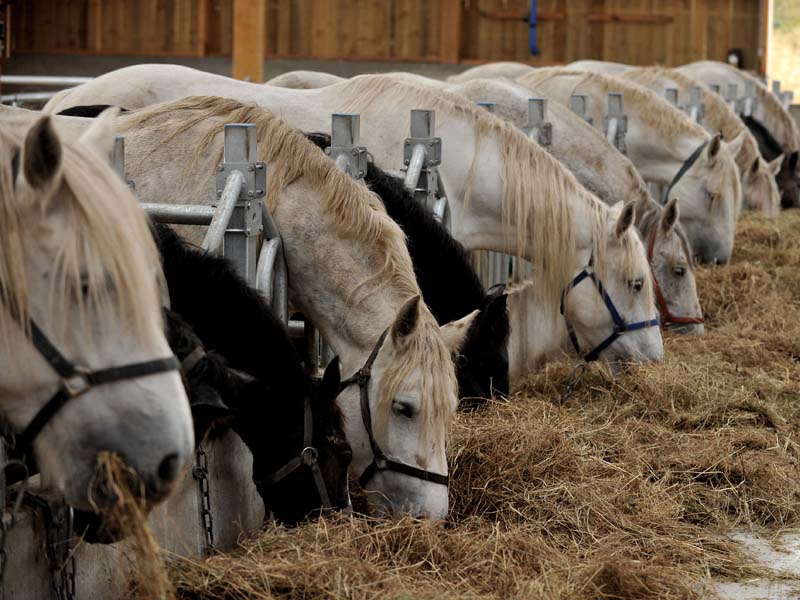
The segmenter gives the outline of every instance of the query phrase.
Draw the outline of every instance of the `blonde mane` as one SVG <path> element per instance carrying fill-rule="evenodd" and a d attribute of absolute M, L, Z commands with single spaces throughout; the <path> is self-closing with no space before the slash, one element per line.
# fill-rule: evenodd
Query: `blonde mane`
<path fill-rule="evenodd" d="M 593 252 L 595 263 L 602 277 L 608 237 L 608 207 L 582 186 L 572 173 L 510 123 L 497 118 L 457 94 L 415 85 L 380 76 L 360 76 L 350 80 L 342 86 L 354 100 L 342 109 L 357 112 L 374 103 L 383 104 L 389 97 L 393 103 L 410 103 L 435 110 L 439 120 L 449 117 L 468 121 L 476 135 L 475 154 L 464 193 L 466 203 L 469 197 L 482 141 L 494 135 L 501 152 L 503 217 L 506 223 L 515 225 L 518 255 L 532 248 L 539 301 L 557 309 L 562 291 L 571 280 L 577 252 L 571 200 L 584 203 L 591 220 Z M 626 246 L 626 268 L 639 269 L 634 257 L 636 248 Z"/>
<path fill-rule="evenodd" d="M 539 69 L 518 79 L 525 84 L 537 85 L 554 78 L 570 76 L 581 78 L 575 86 L 576 91 L 582 84 L 595 86 L 605 93 L 614 92 L 624 92 L 625 109 L 629 112 L 633 106 L 638 109 L 637 116 L 644 124 L 656 130 L 660 136 L 672 143 L 682 136 L 693 136 L 700 139 L 708 139 L 708 133 L 701 127 L 690 120 L 686 115 L 646 87 L 620 78 L 599 73 L 555 67 Z"/>
<path fill-rule="evenodd" d="M 700 83 L 677 70 L 658 66 L 629 69 L 620 76 L 648 87 L 665 79 L 672 81 L 678 84 L 681 91 L 687 94 L 692 86 L 699 86 L 702 101 L 705 107 L 705 121 L 715 130 L 722 133 L 723 139 L 729 142 L 744 132 L 745 136 L 740 152 L 734 157 L 740 169 L 751 164 L 753 160 L 760 156 L 756 140 L 738 117 L 721 96 L 712 92 Z"/>
<path fill-rule="evenodd" d="M 121 121 L 124 130 L 148 127 L 170 139 L 201 126 L 203 134 L 196 144 L 194 163 L 203 153 L 212 152 L 221 160 L 223 149 L 223 124 L 250 123 L 256 126 L 259 158 L 268 164 L 266 204 L 270 211 L 274 211 L 286 186 L 301 178 L 321 193 L 322 207 L 335 231 L 372 249 L 379 273 L 368 282 L 362 282 L 357 289 L 368 283 L 377 287 L 392 287 L 403 300 L 420 294 L 402 230 L 387 214 L 380 199 L 365 186 L 354 181 L 301 133 L 267 110 L 254 105 L 218 97 L 189 97 L 177 101 L 151 106 L 126 115 Z M 403 382 L 415 368 L 421 368 L 426 395 L 433 401 L 422 403 L 423 437 L 430 439 L 438 425 L 445 423 L 452 407 L 447 403 L 457 386 L 452 360 L 438 330 L 438 324 L 422 302 L 417 330 L 407 341 L 408 349 L 392 365 L 382 380 L 379 395 L 378 425 L 387 423 L 392 401 Z M 161 120 L 178 119 L 179 127 L 160 128 Z M 369 300 L 365 293 L 360 301 Z"/>
<path fill-rule="evenodd" d="M 146 218 L 125 184 L 112 172 L 105 159 L 81 142 L 59 134 L 62 150 L 61 182 L 46 200 L 26 185 L 15 186 L 12 171 L 12 158 L 20 152 L 27 132 L 39 115 L 19 112 L 2 115 L 0 131 L 0 341 L 11 340 L 13 330 L 29 333 L 30 303 L 28 281 L 24 266 L 26 242 L 49 234 L 44 215 L 57 202 L 64 234 L 62 244 L 55 249 L 53 268 L 49 276 L 52 284 L 48 301 L 49 321 L 60 323 L 60 330 L 49 333 L 55 337 L 63 336 L 71 322 L 58 316 L 66 302 L 77 304 L 83 328 L 90 329 L 89 311 L 96 312 L 103 318 L 123 319 L 130 324 L 131 332 L 147 342 L 162 334 L 158 284 L 160 270 L 157 251 Z M 85 300 L 82 288 L 88 283 L 89 294 Z"/>

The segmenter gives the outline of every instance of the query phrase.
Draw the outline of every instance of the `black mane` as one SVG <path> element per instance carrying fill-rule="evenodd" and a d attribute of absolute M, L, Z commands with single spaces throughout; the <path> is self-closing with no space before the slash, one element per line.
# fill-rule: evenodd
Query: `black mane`
<path fill-rule="evenodd" d="M 755 138 L 758 144 L 759 151 L 763 158 L 769 162 L 785 151 L 772 134 L 762 123 L 751 116 L 743 116 L 742 119 L 750 132 Z"/>
<path fill-rule="evenodd" d="M 431 211 L 413 198 L 404 186 L 402 180 L 389 174 L 370 161 L 365 179 L 370 188 L 380 197 L 389 216 L 399 224 L 406 234 L 408 250 L 412 260 L 417 280 L 425 302 L 440 325 L 460 319 L 476 309 L 481 310 L 462 345 L 457 365 L 460 394 L 463 406 L 476 404 L 478 398 L 489 398 L 495 392 L 509 394 L 507 343 L 510 328 L 506 308 L 505 294 L 487 294 L 470 261 L 465 249 L 435 217 Z M 322 149 L 330 146 L 330 136 L 318 133 L 307 134 L 308 139 Z"/>

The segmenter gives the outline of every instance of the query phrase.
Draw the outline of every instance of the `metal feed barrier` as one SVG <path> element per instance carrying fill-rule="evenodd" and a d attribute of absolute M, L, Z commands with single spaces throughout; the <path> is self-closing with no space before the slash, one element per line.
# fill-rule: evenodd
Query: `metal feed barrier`
<path fill-rule="evenodd" d="M 42 104 L 48 101 L 63 89 L 79 85 L 92 80 L 92 78 L 85 77 L 51 76 L 9 75 L 1 75 L 0 84 L 7 86 L 11 85 L 20 86 L 51 87 L 62 88 L 52 91 L 20 92 L 0 95 L 0 103 L 11 105 L 16 107 L 31 104 Z"/>
<path fill-rule="evenodd" d="M 435 112 L 431 110 L 416 109 L 411 110 L 410 125 L 411 136 L 404 141 L 404 169 L 405 173 L 404 184 L 407 189 L 412 192 L 415 198 L 430 208 L 439 220 L 447 226 L 449 215 L 446 197 L 436 197 L 440 187 L 437 166 L 441 163 L 442 153 L 441 138 L 435 137 Z"/>
<path fill-rule="evenodd" d="M 266 186 L 266 166 L 256 160 L 256 131 L 253 125 L 238 124 L 225 126 L 224 158 L 216 173 L 216 205 L 177 205 L 145 204 L 144 208 L 154 220 L 173 224 L 208 225 L 203 247 L 209 251 L 220 253 L 231 261 L 242 276 L 269 300 L 276 315 L 286 324 L 288 320 L 286 267 L 280 237 L 271 217 L 261 202 Z M 33 478 L 28 502 L 9 531 L 5 549 L 8 563 L 0 597 L 26 600 L 79 598 L 96 599 L 122 596 L 125 574 L 133 565 L 131 543 L 125 542 L 109 545 L 77 544 L 71 524 L 71 513 L 60 500 L 37 495 L 37 480 Z M 217 439 L 197 446 L 195 466 L 178 485 L 172 497 L 153 511 L 148 520 L 159 542 L 167 551 L 186 556 L 196 556 L 234 547 L 241 533 L 259 529 L 264 521 L 263 503 L 252 482 L 252 455 L 238 437 L 230 430 Z M 124 178 L 124 140 L 115 142 L 113 161 L 116 170 Z M 263 233 L 261 252 L 257 254 L 259 235 Z M 47 543 L 41 543 L 42 521 Z"/>
<path fill-rule="evenodd" d="M 622 154 L 626 154 L 626 149 L 625 138 L 628 128 L 628 118 L 623 109 L 623 97 L 622 93 L 612 93 L 608 93 L 608 107 L 606 116 L 604 120 L 607 141 L 616 147 Z"/>

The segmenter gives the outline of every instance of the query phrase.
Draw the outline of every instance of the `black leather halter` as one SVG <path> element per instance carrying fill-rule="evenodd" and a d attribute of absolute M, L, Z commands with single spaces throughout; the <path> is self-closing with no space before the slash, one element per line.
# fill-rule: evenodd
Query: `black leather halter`
<path fill-rule="evenodd" d="M 671 181 L 664 196 L 664 203 L 668 202 L 670 193 L 673 188 L 691 167 L 696 163 L 703 151 L 709 143 L 710 140 L 706 140 L 695 149 L 682 165 Z"/>
<path fill-rule="evenodd" d="M 449 481 L 449 476 L 431 472 L 411 465 L 393 460 L 387 457 L 378 444 L 373 433 L 368 390 L 368 385 L 371 378 L 371 369 L 390 329 L 388 327 L 381 335 L 372 351 L 363 366 L 351 377 L 341 382 L 340 392 L 350 385 L 357 384 L 360 389 L 360 404 L 363 423 L 368 436 L 373 455 L 373 460 L 358 478 L 359 484 L 364 488 L 369 481 L 380 471 L 392 471 L 429 482 L 447 486 Z"/>
<path fill-rule="evenodd" d="M 585 279 L 590 279 L 594 284 L 613 320 L 614 326 L 611 334 L 590 351 L 583 356 L 584 361 L 589 362 L 597 360 L 602 352 L 627 332 L 659 326 L 659 318 L 631 323 L 627 323 L 624 318 L 620 315 L 602 283 L 595 273 L 593 267 L 593 258 L 591 258 L 588 265 L 579 273 L 565 289 L 561 296 L 560 311 L 565 320 L 568 333 L 573 346 L 576 352 L 581 356 L 581 348 L 571 322 L 566 314 L 565 303 L 567 294 Z"/>
<path fill-rule="evenodd" d="M 178 360 L 173 356 L 165 358 L 96 370 L 72 363 L 61 354 L 32 319 L 30 323 L 31 339 L 34 346 L 60 377 L 60 386 L 53 396 L 46 402 L 23 431 L 14 437 L 12 442 L 14 450 L 24 456 L 29 452 L 36 437 L 55 415 L 67 402 L 88 392 L 96 386 L 172 371 L 181 368 Z"/>
<path fill-rule="evenodd" d="M 333 508 L 319 464 L 319 452 L 313 445 L 313 416 L 310 404 L 310 399 L 308 395 L 304 398 L 304 420 L 303 447 L 300 453 L 289 461 L 283 466 L 269 476 L 269 483 L 276 484 L 295 471 L 305 465 L 310 468 L 321 502 L 322 509 L 329 509 Z"/>

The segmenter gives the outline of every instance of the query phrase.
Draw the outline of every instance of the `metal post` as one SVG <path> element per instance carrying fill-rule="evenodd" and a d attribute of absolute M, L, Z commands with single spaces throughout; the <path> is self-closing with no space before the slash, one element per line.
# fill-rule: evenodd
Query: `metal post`
<path fill-rule="evenodd" d="M 718 94 L 720 94 L 721 88 L 719 84 L 710 84 L 709 87 L 712 92 Z"/>
<path fill-rule="evenodd" d="M 334 113 L 332 117 L 332 125 L 331 146 L 325 149 L 325 153 L 343 170 L 356 180 L 363 180 L 367 172 L 367 151 L 365 147 L 360 145 L 360 114 Z"/>
<path fill-rule="evenodd" d="M 491 113 L 495 113 L 496 107 L 496 103 L 489 101 L 476 101 L 476 105 L 486 110 Z"/>
<path fill-rule="evenodd" d="M 124 136 L 116 136 L 114 140 L 111 156 L 111 163 L 112 167 L 122 180 L 125 181 L 129 188 L 134 189 L 135 187 L 133 181 L 125 179 L 125 155 Z"/>
<path fill-rule="evenodd" d="M 729 84 L 726 91 L 725 99 L 733 111 L 738 112 L 737 102 L 738 90 L 738 85 L 734 83 L 735 84 Z"/>
<path fill-rule="evenodd" d="M 588 96 L 584 94 L 572 94 L 570 98 L 570 107 L 572 111 L 590 124 L 593 124 L 593 119 L 587 115 L 588 107 Z"/>
<path fill-rule="evenodd" d="M 437 208 L 438 172 L 436 168 L 441 162 L 441 138 L 435 137 L 435 112 L 431 110 L 412 109 L 411 114 L 411 136 L 405 140 L 404 149 L 404 162 L 406 173 L 404 183 L 405 187 L 411 191 L 416 199 L 424 204 L 434 212 Z M 446 222 L 446 214 L 437 214 L 441 221 Z M 438 203 L 441 210 L 441 203 Z"/>
<path fill-rule="evenodd" d="M 780 97 L 781 103 L 784 109 L 788 111 L 793 103 L 794 95 L 794 91 L 786 91 L 782 92 Z"/>
<path fill-rule="evenodd" d="M 781 97 L 781 81 L 779 80 L 773 80 L 772 83 L 772 91 L 775 96 L 779 98 Z"/>
<path fill-rule="evenodd" d="M 678 107 L 678 94 L 679 90 L 676 88 L 665 88 L 665 97 L 667 101 L 674 106 Z"/>
<path fill-rule="evenodd" d="M 257 151 L 256 128 L 254 124 L 227 124 L 224 129 L 224 154 L 223 163 L 219 165 L 216 180 L 217 195 L 224 199 L 230 185 L 235 183 L 238 175 L 242 180 L 229 222 L 224 224 L 221 218 L 219 226 L 224 232 L 223 255 L 232 262 L 237 271 L 250 285 L 255 286 L 256 282 L 258 247 L 258 238 L 262 230 L 262 200 L 266 187 L 266 164 L 257 161 Z M 205 241 L 217 241 L 210 236 L 216 232 L 213 221 Z M 208 250 L 213 251 L 210 243 Z"/>
<path fill-rule="evenodd" d="M 623 95 L 620 93 L 608 93 L 608 110 L 605 119 L 606 139 L 615 146 L 621 153 L 625 154 L 626 150 L 625 137 L 627 132 L 628 118 L 624 113 L 623 104 Z"/>
<path fill-rule="evenodd" d="M 741 113 L 745 116 L 751 116 L 755 110 L 756 104 L 755 83 L 751 81 L 746 81 L 745 86 L 744 97 L 741 102 Z"/>
<path fill-rule="evenodd" d="M 528 137 L 544 147 L 549 147 L 552 143 L 552 123 L 547 121 L 547 98 L 528 98 L 528 120 L 527 124 L 528 130 Z"/>
<path fill-rule="evenodd" d="M 694 122 L 699 122 L 704 116 L 704 105 L 702 101 L 702 94 L 700 86 L 691 86 L 689 89 L 689 100 L 685 108 L 686 112 Z"/>

